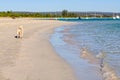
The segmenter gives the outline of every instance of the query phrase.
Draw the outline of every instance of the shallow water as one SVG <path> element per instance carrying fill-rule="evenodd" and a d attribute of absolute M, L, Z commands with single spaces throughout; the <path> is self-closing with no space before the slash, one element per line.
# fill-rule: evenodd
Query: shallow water
<path fill-rule="evenodd" d="M 67 61 L 74 69 L 76 74 L 79 79 L 88 80 L 107 80 L 106 75 L 106 73 L 111 73 L 107 77 L 112 75 L 112 77 L 114 73 L 114 76 L 120 77 L 120 21 L 118 20 L 96 20 L 92 21 L 76 21 L 80 24 L 69 26 L 64 26 L 56 29 L 54 34 L 52 35 L 51 42 L 53 45 L 55 49 L 61 57 Z M 90 62 L 86 59 L 80 57 L 80 56 L 82 53 L 82 49 L 87 49 L 90 53 L 91 55 L 97 57 L 95 56 L 102 52 L 105 56 L 103 61 L 104 67 L 102 72 L 100 69 L 101 68 L 99 64 L 95 64 L 89 63 Z M 120 80 L 118 79 L 109 79 L 112 80 Z"/>

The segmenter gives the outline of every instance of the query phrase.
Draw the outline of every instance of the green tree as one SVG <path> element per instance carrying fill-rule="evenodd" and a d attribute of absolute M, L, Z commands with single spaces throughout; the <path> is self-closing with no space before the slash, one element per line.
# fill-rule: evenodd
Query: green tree
<path fill-rule="evenodd" d="M 67 17 L 68 15 L 68 11 L 67 10 L 63 10 L 62 13 L 62 14 L 63 17 Z"/>
<path fill-rule="evenodd" d="M 10 14 L 12 13 L 12 11 L 8 11 L 5 13 Z"/>

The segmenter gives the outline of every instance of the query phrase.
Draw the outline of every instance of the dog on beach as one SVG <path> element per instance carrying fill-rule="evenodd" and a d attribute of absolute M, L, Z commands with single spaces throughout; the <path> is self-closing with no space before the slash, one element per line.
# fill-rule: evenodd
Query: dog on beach
<path fill-rule="evenodd" d="M 14 37 L 16 38 L 23 38 L 23 27 L 21 25 L 19 28 L 18 26 L 17 32 L 17 36 Z"/>

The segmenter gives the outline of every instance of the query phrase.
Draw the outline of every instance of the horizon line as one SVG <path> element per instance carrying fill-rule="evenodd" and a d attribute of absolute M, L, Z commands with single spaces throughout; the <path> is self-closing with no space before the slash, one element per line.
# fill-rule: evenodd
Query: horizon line
<path fill-rule="evenodd" d="M 9 11 L 16 12 L 62 12 L 63 10 L 56 11 L 29 11 L 25 10 L 27 11 L 23 10 L 19 11 L 21 10 L 18 11 L 14 10 L 3 10 L 5 11 L 0 11 L 1 12 L 5 12 Z M 64 10 L 66 10 L 69 12 L 99 12 L 102 13 L 100 12 L 105 13 L 120 13 L 120 12 L 110 11 L 73 11 L 65 9 Z"/>

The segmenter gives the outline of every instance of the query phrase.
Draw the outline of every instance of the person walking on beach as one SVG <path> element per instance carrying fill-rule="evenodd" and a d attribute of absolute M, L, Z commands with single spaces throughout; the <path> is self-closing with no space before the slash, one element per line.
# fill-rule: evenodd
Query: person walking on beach
<path fill-rule="evenodd" d="M 21 25 L 17 30 L 18 39 L 19 38 L 23 38 L 23 27 Z"/>

